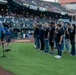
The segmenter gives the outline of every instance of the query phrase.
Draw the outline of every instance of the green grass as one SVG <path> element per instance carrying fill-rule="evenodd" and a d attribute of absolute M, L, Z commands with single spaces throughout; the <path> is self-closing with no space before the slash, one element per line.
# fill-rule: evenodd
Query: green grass
<path fill-rule="evenodd" d="M 10 47 L 12 51 L 4 54 L 7 56 L 4 58 L 0 57 L 0 66 L 1 66 L 7 70 L 12 72 L 13 73 L 17 75 L 76 75 L 76 56 L 71 56 L 67 54 L 64 54 L 63 52 L 63 58 L 59 59 L 54 58 L 54 56 L 53 56 L 48 53 L 47 54 L 41 51 L 34 49 L 33 44 L 31 43 L 12 43 L 11 42 Z M 0 56 L 2 56 L 2 50 L 1 50 L 2 48 L 0 47 Z"/>

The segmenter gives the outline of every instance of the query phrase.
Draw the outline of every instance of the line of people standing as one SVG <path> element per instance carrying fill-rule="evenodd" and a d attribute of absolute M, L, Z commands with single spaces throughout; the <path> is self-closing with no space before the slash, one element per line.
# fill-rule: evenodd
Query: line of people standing
<path fill-rule="evenodd" d="M 34 39 L 35 45 L 34 46 L 35 48 L 45 52 L 46 53 L 50 52 L 49 51 L 49 45 L 51 49 L 51 50 L 50 54 L 54 55 L 55 53 L 55 47 L 57 49 L 58 53 L 55 57 L 57 58 L 61 58 L 62 56 L 62 52 L 64 49 L 64 45 L 66 48 L 66 52 L 64 53 L 68 53 L 72 55 L 72 56 L 76 54 L 75 51 L 75 29 L 76 25 L 75 24 L 71 25 L 70 23 L 66 23 L 66 25 L 64 25 L 64 24 L 62 21 L 58 23 L 58 24 L 53 22 L 47 23 L 46 21 L 45 23 L 39 22 L 34 23 L 34 28 L 33 26 L 34 32 Z M 70 45 L 71 43 L 71 47 L 70 49 Z"/>

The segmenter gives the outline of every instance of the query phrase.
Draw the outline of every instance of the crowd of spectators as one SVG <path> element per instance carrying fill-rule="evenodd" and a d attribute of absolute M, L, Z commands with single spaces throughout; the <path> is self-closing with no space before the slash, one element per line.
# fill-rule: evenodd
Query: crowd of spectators
<path fill-rule="evenodd" d="M 11 26 L 18 27 L 30 27 L 31 26 L 32 27 L 34 22 L 38 21 L 41 22 L 49 22 L 51 19 L 51 21 L 54 20 L 54 21 L 58 20 L 50 17 L 46 17 L 32 16 L 30 15 L 25 17 L 22 15 L 13 14 L 9 15 L 7 14 L 5 15 L 0 15 L 0 20 L 3 22 L 9 22 L 13 25 Z"/>
<path fill-rule="evenodd" d="M 57 12 L 60 13 L 58 12 L 63 11 L 63 8 L 66 12 L 67 10 L 58 3 L 55 3 L 51 2 L 53 3 L 49 2 L 45 1 L 47 2 L 39 0 L 12 0 L 15 1 L 16 3 L 25 4 L 32 5 L 40 7 L 46 8 L 46 10 Z"/>

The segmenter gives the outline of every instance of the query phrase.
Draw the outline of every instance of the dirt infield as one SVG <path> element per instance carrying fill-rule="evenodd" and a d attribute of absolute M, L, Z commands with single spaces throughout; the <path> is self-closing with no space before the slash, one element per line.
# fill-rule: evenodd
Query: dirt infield
<path fill-rule="evenodd" d="M 34 42 L 34 39 L 32 35 L 30 38 L 26 38 L 20 39 L 12 39 L 11 43 L 12 42 Z M 0 40 L 0 44 L 1 46 L 1 42 Z"/>
<path fill-rule="evenodd" d="M 16 75 L 8 71 L 1 67 L 0 68 L 0 75 Z"/>
<path fill-rule="evenodd" d="M 30 38 L 18 39 L 13 39 L 12 42 L 34 42 L 34 39 L 32 35 Z"/>

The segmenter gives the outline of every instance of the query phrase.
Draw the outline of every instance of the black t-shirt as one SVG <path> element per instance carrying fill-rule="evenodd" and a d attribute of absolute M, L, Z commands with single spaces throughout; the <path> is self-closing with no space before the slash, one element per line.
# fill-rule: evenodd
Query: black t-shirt
<path fill-rule="evenodd" d="M 35 31 L 35 35 L 39 35 L 39 28 L 36 28 Z"/>
<path fill-rule="evenodd" d="M 63 26 L 61 29 L 62 31 L 63 36 L 65 32 L 65 28 Z"/>
<path fill-rule="evenodd" d="M 70 29 L 70 37 L 71 41 L 73 38 L 75 41 L 75 29 Z"/>
<path fill-rule="evenodd" d="M 70 39 L 70 34 L 69 31 L 70 33 L 70 28 L 66 28 L 65 31 L 65 39 Z"/>
<path fill-rule="evenodd" d="M 39 29 L 39 34 L 40 38 L 43 38 L 44 34 L 44 30 L 43 29 Z"/>
<path fill-rule="evenodd" d="M 44 38 L 48 38 L 48 36 L 49 28 L 45 28 L 44 31 Z"/>
<path fill-rule="evenodd" d="M 53 39 L 54 37 L 55 27 L 53 26 L 51 27 L 50 28 L 49 33 L 50 31 L 49 35 L 49 39 Z"/>
<path fill-rule="evenodd" d="M 34 29 L 34 38 L 36 34 L 36 29 Z"/>
<path fill-rule="evenodd" d="M 63 30 L 61 29 L 59 29 L 56 36 L 56 42 L 59 43 L 60 42 L 60 38 L 63 34 Z"/>

